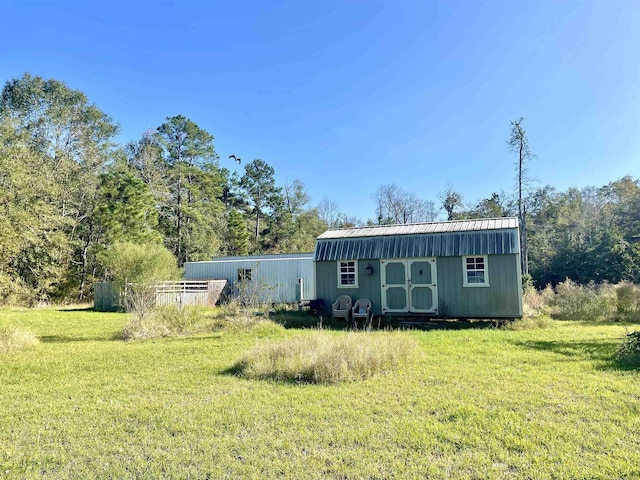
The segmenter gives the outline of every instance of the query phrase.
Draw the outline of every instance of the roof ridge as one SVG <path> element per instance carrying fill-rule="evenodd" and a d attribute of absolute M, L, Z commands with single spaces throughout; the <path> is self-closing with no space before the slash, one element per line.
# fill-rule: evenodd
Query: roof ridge
<path fill-rule="evenodd" d="M 390 224 L 366 225 L 350 227 L 332 228 L 327 229 L 327 231 L 359 230 L 363 230 L 376 228 L 403 227 L 431 225 L 437 225 L 451 223 L 456 223 L 478 221 L 500 220 L 511 219 L 518 219 L 518 216 L 507 216 L 503 217 L 493 217 L 471 218 L 465 219 L 443 220 L 427 222 L 398 223 Z"/>
<path fill-rule="evenodd" d="M 511 229 L 517 229 L 519 225 L 518 217 L 497 217 L 495 218 L 485 218 L 431 222 L 404 224 L 378 225 L 371 225 L 363 227 L 358 227 L 338 229 L 329 229 L 316 238 L 320 240 L 340 238 L 351 238 L 398 235 L 426 234 L 466 232 Z"/>

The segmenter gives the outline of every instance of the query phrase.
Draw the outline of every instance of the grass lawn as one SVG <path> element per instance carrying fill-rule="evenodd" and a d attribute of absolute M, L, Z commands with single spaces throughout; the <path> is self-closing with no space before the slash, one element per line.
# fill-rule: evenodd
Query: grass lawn
<path fill-rule="evenodd" d="M 34 331 L 42 342 L 32 350 L 0 355 L 0 478 L 379 478 L 491 479 L 512 478 L 640 478 L 640 371 L 621 369 L 610 360 L 625 331 L 622 325 L 555 321 L 549 329 L 514 331 L 491 329 L 405 332 L 419 343 L 422 354 L 416 363 L 399 374 L 332 386 L 284 383 L 240 378 L 227 373 L 243 352 L 260 342 L 307 334 L 308 330 L 274 328 L 241 333 L 223 333 L 127 343 L 117 338 L 126 321 L 124 314 L 77 311 L 0 309 L 0 326 L 10 324 Z"/>

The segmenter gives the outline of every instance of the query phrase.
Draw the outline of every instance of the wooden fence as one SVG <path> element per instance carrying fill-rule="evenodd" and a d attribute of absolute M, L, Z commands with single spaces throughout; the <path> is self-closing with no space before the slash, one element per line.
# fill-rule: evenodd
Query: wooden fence
<path fill-rule="evenodd" d="M 155 293 L 155 305 L 191 305 L 214 306 L 218 300 L 227 282 L 226 280 L 201 280 L 197 281 L 166 281 L 160 282 L 150 287 Z M 126 295 L 127 287 L 122 292 L 118 289 L 116 284 L 112 282 L 100 282 L 95 285 L 94 294 L 94 309 L 100 311 L 112 311 L 121 309 Z"/>
<path fill-rule="evenodd" d="M 173 304 L 186 305 L 214 306 L 218 300 L 227 282 L 226 280 L 211 280 L 199 281 L 191 280 L 193 281 L 161 282 L 155 285 L 156 305 L 169 305 Z"/>

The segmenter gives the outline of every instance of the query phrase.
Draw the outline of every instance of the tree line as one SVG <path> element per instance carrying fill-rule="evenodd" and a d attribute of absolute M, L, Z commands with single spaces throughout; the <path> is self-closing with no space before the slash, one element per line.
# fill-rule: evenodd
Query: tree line
<path fill-rule="evenodd" d="M 436 201 L 421 198 L 393 184 L 381 186 L 371 195 L 376 207 L 376 218 L 363 221 L 340 211 L 336 202 L 325 197 L 314 207 L 301 179 L 277 185 L 274 168 L 262 159 L 242 160 L 234 155 L 221 161 L 214 147 L 214 136 L 183 115 L 170 116 L 126 146 L 115 142 L 120 126 L 82 93 L 57 80 L 28 74 L 6 81 L 0 99 L 0 303 L 81 300 L 91 295 L 94 283 L 109 276 L 103 260 L 118 241 L 167 248 L 180 266 L 187 261 L 207 260 L 218 255 L 312 252 L 316 237 L 326 229 L 364 225 L 434 221 L 444 211 L 448 219 L 518 215 L 527 226 L 528 265 L 532 279 L 540 286 L 568 277 L 581 282 L 639 280 L 640 192 L 638 181 L 628 176 L 602 187 L 558 192 L 550 186 L 526 192 L 521 182 L 518 199 L 500 192 L 469 206 L 461 194 L 449 187 Z M 240 173 L 224 167 L 240 161 Z"/>

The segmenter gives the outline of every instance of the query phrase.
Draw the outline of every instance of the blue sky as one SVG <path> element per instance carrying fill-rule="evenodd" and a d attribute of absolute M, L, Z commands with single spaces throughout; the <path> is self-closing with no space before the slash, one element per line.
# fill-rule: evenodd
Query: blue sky
<path fill-rule="evenodd" d="M 221 165 L 233 169 L 230 153 L 249 161 L 259 157 L 273 166 L 280 185 L 299 177 L 306 185 L 315 205 L 325 196 L 335 200 L 343 213 L 363 219 L 374 218 L 373 192 L 382 184 L 394 183 L 419 197 L 435 201 L 450 186 L 472 203 L 494 193 L 514 191 L 514 159 L 506 145 L 511 121 L 522 116 L 536 160 L 529 167 L 539 186 L 550 184 L 562 190 L 571 186 L 602 185 L 628 174 L 640 178 L 640 1 L 558 1 L 435 1 L 317 0 L 206 2 L 163 0 L 118 2 L 0 0 L 0 79 L 3 83 L 26 72 L 60 80 L 84 93 L 122 126 L 118 141 L 125 143 L 160 125 L 167 116 L 183 114 L 214 135 Z"/>

